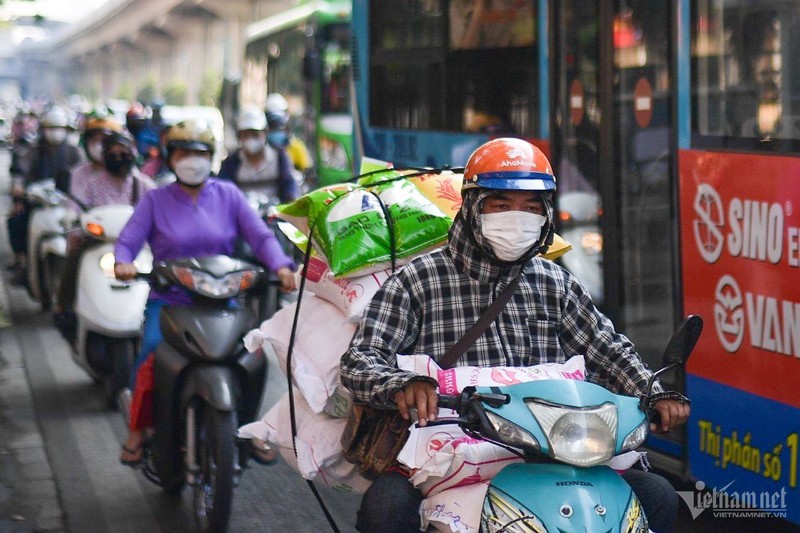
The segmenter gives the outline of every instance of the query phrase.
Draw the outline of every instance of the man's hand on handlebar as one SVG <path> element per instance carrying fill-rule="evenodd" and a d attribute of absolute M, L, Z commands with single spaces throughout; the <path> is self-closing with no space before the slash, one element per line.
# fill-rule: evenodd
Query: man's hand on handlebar
<path fill-rule="evenodd" d="M 398 408 L 399 412 L 404 419 L 409 419 L 409 409 L 416 408 L 418 416 L 418 422 L 421 427 L 427 426 L 427 422 L 436 420 L 438 409 L 438 399 L 435 386 L 431 383 L 426 381 L 410 381 L 403 390 L 397 391 L 394 396 L 394 400 Z"/>
<path fill-rule="evenodd" d="M 650 427 L 651 431 L 658 433 L 665 433 L 682 425 L 687 421 L 690 413 L 690 406 L 676 400 L 664 399 L 656 402 L 653 407 L 660 417 L 660 422 L 657 424 L 651 422 Z"/>
<path fill-rule="evenodd" d="M 131 280 L 135 278 L 137 274 L 137 270 L 136 266 L 132 263 L 115 263 L 114 268 L 115 277 L 119 280 L 124 281 Z"/>

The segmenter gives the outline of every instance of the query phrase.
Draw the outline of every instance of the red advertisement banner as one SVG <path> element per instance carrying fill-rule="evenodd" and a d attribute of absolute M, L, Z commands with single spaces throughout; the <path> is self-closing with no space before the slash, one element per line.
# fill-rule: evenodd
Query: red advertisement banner
<path fill-rule="evenodd" d="M 682 151 L 679 156 L 680 222 L 684 308 L 686 313 L 700 314 L 705 319 L 705 330 L 689 364 L 689 373 L 795 407 L 800 407 L 800 158 L 690 151 Z"/>

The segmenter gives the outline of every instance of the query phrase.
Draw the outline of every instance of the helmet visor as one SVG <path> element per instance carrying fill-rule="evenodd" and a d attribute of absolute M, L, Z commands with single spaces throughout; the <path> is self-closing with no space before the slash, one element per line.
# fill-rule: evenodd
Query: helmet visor
<path fill-rule="evenodd" d="M 554 176 L 550 174 L 542 172 L 518 171 L 504 171 L 502 172 L 490 172 L 477 174 L 472 182 L 465 182 L 465 188 L 470 187 L 478 187 L 491 189 L 512 190 L 549 191 L 556 189 L 556 182 Z"/>

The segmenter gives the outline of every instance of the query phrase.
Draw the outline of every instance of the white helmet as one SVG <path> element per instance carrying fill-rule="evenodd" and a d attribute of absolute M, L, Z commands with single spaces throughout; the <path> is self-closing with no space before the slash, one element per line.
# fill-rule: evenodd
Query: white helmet
<path fill-rule="evenodd" d="M 237 119 L 237 131 L 253 130 L 260 131 L 266 130 L 267 126 L 267 122 L 264 112 L 256 106 L 244 106 L 240 112 Z"/>
<path fill-rule="evenodd" d="M 267 97 L 265 108 L 265 113 L 278 113 L 283 114 L 287 113 L 288 109 L 288 102 L 281 94 L 277 93 L 270 93 Z"/>
<path fill-rule="evenodd" d="M 66 128 L 70 126 L 70 119 L 65 109 L 59 106 L 53 106 L 43 115 L 41 122 L 41 126 L 45 128 L 51 127 L 52 128 Z"/>

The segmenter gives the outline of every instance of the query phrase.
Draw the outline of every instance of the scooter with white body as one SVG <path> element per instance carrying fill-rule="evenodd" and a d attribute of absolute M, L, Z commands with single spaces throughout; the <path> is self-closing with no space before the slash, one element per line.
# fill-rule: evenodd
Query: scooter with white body
<path fill-rule="evenodd" d="M 62 221 L 65 211 L 65 194 L 56 188 L 55 179 L 44 179 L 30 184 L 26 189 L 26 197 L 31 209 L 28 231 L 27 254 L 27 289 L 31 297 L 40 303 L 43 310 L 49 309 L 55 296 L 66 257 L 67 244 Z"/>
<path fill-rule="evenodd" d="M 143 280 L 124 282 L 118 281 L 114 274 L 114 244 L 133 211 L 133 206 L 122 204 L 114 204 L 92 208 L 81 214 L 80 223 L 84 236 L 95 243 L 81 254 L 78 270 L 75 312 L 77 325 L 75 340 L 72 346 L 74 360 L 96 381 L 104 383 L 109 406 L 115 407 L 119 392 L 127 386 L 133 362 L 140 342 L 144 311 L 149 292 L 149 284 Z M 152 269 L 152 255 L 147 247 L 135 259 L 138 270 L 146 272 Z"/>

